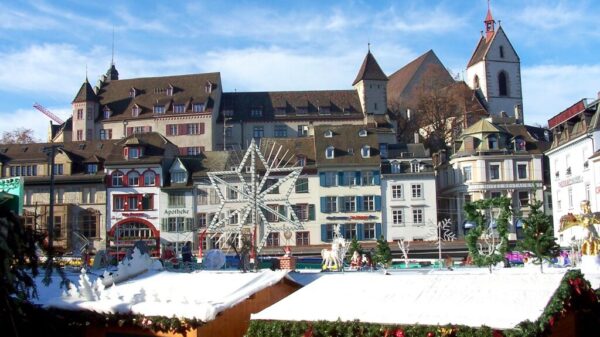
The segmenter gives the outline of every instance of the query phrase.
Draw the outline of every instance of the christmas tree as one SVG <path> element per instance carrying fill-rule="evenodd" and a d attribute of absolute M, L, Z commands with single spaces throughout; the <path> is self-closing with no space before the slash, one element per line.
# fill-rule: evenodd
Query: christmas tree
<path fill-rule="evenodd" d="M 363 251 L 362 247 L 356 238 L 357 237 L 353 237 L 348 250 L 348 254 L 349 256 L 353 256 L 354 252 L 357 251 L 359 255 L 362 255 Z"/>
<path fill-rule="evenodd" d="M 523 233 L 524 239 L 518 243 L 517 247 L 519 251 L 529 253 L 534 264 L 539 264 L 541 272 L 543 272 L 543 261 L 549 261 L 560 254 L 560 248 L 553 234 L 553 228 L 551 222 L 550 217 L 540 210 L 542 204 L 539 200 L 530 205 L 531 211 L 528 217 L 524 221 Z"/>
<path fill-rule="evenodd" d="M 376 251 L 373 257 L 373 261 L 375 265 L 380 264 L 387 268 L 391 263 L 392 259 L 391 250 L 387 241 L 386 241 L 382 235 L 377 241 Z"/>

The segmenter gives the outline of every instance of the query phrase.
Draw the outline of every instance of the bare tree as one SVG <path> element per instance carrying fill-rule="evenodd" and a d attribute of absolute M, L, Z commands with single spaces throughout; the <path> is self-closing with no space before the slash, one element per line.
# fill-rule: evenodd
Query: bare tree
<path fill-rule="evenodd" d="M 404 260 L 406 269 L 407 268 L 409 268 L 408 254 L 410 250 L 410 242 L 405 240 L 404 237 L 397 242 L 398 246 L 402 252 L 402 253 Z"/>
<path fill-rule="evenodd" d="M 38 142 L 39 140 L 34 137 L 34 131 L 31 129 L 22 127 L 9 131 L 4 131 L 0 140 L 0 144 L 25 144 Z"/>

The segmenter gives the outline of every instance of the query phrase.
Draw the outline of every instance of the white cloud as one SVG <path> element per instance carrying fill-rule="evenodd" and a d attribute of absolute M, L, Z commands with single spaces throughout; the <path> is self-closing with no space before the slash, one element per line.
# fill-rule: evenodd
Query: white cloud
<path fill-rule="evenodd" d="M 57 21 L 46 16 L 36 15 L 32 13 L 9 8 L 4 5 L 0 5 L 0 28 L 12 30 L 45 30 L 57 26 Z"/>
<path fill-rule="evenodd" d="M 600 64 L 593 65 L 543 65 L 523 68 L 523 86 L 524 108 L 525 119 L 528 124 L 537 123 L 545 125 L 549 119 L 574 103 L 583 98 L 596 98 L 597 94 L 600 89 Z"/>
<path fill-rule="evenodd" d="M 40 112 L 31 107 L 30 109 L 18 109 L 15 111 L 6 111 L 0 112 L 0 116 L 2 116 L 2 123 L 0 123 L 0 134 L 6 131 L 10 131 L 22 127 L 34 130 L 34 137 L 43 142 L 46 142 L 48 138 L 48 131 L 50 119 Z M 71 113 L 70 108 L 58 107 L 47 107 L 50 111 L 64 120 L 66 120 Z"/>
<path fill-rule="evenodd" d="M 537 30 L 555 30 L 567 27 L 571 29 L 573 25 L 581 25 L 587 15 L 579 3 L 570 1 L 566 3 L 562 2 L 555 3 L 544 1 L 533 4 L 528 4 L 525 8 L 521 9 L 515 17 L 518 23 L 535 28 Z"/>
<path fill-rule="evenodd" d="M 0 86 L 1 90 L 13 92 L 23 92 L 37 94 L 59 94 L 69 96 L 74 96 L 85 78 L 85 64 L 89 65 L 88 74 L 96 74 L 106 71 L 100 69 L 98 59 L 101 59 L 107 55 L 106 51 L 99 49 L 93 49 L 87 54 L 82 53 L 73 46 L 68 44 L 44 44 L 40 45 L 32 45 L 22 50 L 14 52 L 0 53 L 0 62 L 5 70 L 0 73 Z"/>
<path fill-rule="evenodd" d="M 465 17 L 461 15 L 456 15 L 446 8 L 442 6 L 438 6 L 432 9 L 428 6 L 422 7 L 414 7 L 409 10 L 407 8 L 397 9 L 394 6 L 376 16 L 378 21 L 387 23 L 376 28 L 380 29 L 378 30 L 411 33 L 425 32 L 439 34 L 446 34 L 450 31 L 454 31 L 467 25 Z"/>

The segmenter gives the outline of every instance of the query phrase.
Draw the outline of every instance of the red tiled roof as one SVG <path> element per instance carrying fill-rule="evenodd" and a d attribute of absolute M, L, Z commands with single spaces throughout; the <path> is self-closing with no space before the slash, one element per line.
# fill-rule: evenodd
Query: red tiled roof
<path fill-rule="evenodd" d="M 373 55 L 369 51 L 366 56 L 357 75 L 357 76 L 352 85 L 354 85 L 362 80 L 383 80 L 387 81 L 389 79 L 382 70 L 375 59 Z"/>

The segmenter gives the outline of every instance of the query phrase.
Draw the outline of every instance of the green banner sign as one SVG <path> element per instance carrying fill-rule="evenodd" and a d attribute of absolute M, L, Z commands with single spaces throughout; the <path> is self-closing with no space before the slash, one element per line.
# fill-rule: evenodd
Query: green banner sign
<path fill-rule="evenodd" d="M 19 215 L 23 215 L 24 184 L 23 177 L 12 177 L 14 178 L 0 179 L 0 204 L 4 207 L 6 207 L 13 211 Z"/>

